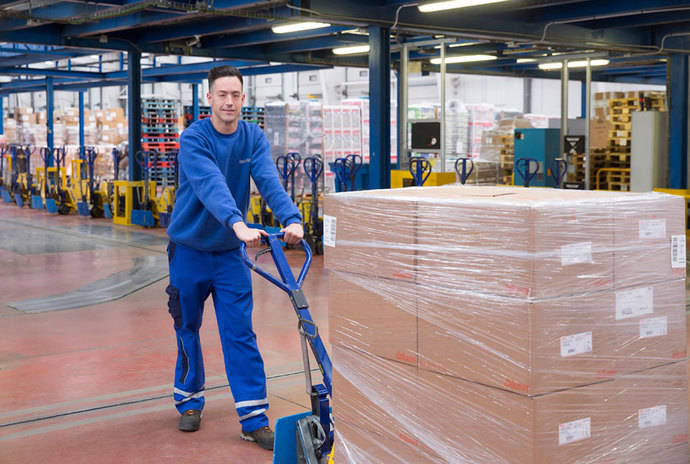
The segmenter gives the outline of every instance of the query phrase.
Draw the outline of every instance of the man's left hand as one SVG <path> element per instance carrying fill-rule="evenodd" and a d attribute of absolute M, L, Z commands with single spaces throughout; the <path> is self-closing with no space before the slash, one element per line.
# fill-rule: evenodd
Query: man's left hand
<path fill-rule="evenodd" d="M 296 245 L 303 239 L 304 233 L 302 226 L 298 223 L 292 223 L 286 227 L 281 230 L 281 232 L 284 232 L 284 240 L 287 244 Z"/>

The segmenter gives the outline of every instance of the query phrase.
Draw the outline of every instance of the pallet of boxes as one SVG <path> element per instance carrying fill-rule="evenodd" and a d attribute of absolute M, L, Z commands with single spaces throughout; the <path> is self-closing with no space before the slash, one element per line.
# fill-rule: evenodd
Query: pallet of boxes
<path fill-rule="evenodd" d="M 685 295 L 685 234 L 683 198 L 668 195 L 455 185 L 451 186 L 340 193 L 326 196 L 324 223 L 325 264 L 330 271 L 329 325 L 334 373 L 335 462 L 406 463 L 576 464 L 687 464 L 689 459 Z"/>

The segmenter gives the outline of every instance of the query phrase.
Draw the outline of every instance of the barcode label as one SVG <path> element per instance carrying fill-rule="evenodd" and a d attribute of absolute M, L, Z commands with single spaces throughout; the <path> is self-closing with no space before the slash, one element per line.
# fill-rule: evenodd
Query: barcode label
<path fill-rule="evenodd" d="M 650 220 L 639 220 L 639 239 L 662 239 L 666 237 L 666 219 L 652 219 Z"/>
<path fill-rule="evenodd" d="M 562 266 L 584 263 L 592 263 L 592 242 L 581 242 L 562 246 L 561 249 L 561 260 Z"/>
<path fill-rule="evenodd" d="M 654 312 L 653 301 L 653 287 L 646 287 L 629 290 L 616 292 L 616 320 L 631 318 L 647 314 L 651 314 Z"/>
<path fill-rule="evenodd" d="M 335 216 L 323 215 L 323 242 L 324 246 L 335 247 L 336 245 L 336 230 L 337 220 Z"/>
<path fill-rule="evenodd" d="M 641 429 L 665 425 L 667 421 L 667 406 L 665 405 L 638 410 L 638 427 Z"/>
<path fill-rule="evenodd" d="M 666 336 L 668 332 L 668 319 L 665 315 L 664 317 L 660 317 L 644 319 L 640 321 L 640 339 L 649 338 L 661 336 Z"/>
<path fill-rule="evenodd" d="M 686 268 L 686 235 L 672 235 L 671 252 L 671 260 L 672 268 Z"/>
<path fill-rule="evenodd" d="M 571 422 L 559 424 L 559 446 L 560 446 L 590 438 L 591 436 L 591 417 Z"/>
<path fill-rule="evenodd" d="M 561 337 L 560 341 L 561 345 L 561 357 L 567 357 L 585 353 L 592 352 L 593 343 L 592 342 L 592 332 L 587 332 L 583 333 Z"/>

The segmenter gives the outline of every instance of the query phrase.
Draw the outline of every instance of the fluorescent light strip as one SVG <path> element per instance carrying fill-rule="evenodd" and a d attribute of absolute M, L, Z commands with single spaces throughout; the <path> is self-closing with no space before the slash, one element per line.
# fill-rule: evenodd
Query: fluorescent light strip
<path fill-rule="evenodd" d="M 544 70 L 558 70 L 562 69 L 562 62 L 549 62 L 545 63 L 538 64 L 539 69 Z M 568 68 L 581 68 L 587 66 L 587 60 L 579 60 L 575 61 L 568 61 Z M 590 62 L 590 66 L 593 67 L 606 66 L 611 62 L 606 59 L 591 59 Z"/>
<path fill-rule="evenodd" d="M 318 22 L 295 22 L 297 23 L 292 23 L 272 26 L 272 31 L 277 34 L 289 33 L 322 28 L 332 26 L 328 23 Z"/>
<path fill-rule="evenodd" d="M 370 45 L 358 45 L 354 46 L 335 48 L 332 50 L 334 54 L 339 55 L 344 55 L 364 53 L 368 53 L 370 49 Z"/>
<path fill-rule="evenodd" d="M 462 8 L 483 5 L 504 2 L 508 0 L 453 0 L 449 1 L 436 2 L 418 5 L 418 10 L 421 12 L 434 12 L 451 9 Z"/>
<path fill-rule="evenodd" d="M 462 55 L 458 56 L 450 56 L 445 59 L 446 64 L 463 63 L 478 62 L 496 60 L 497 58 L 496 56 L 488 55 Z M 434 58 L 430 60 L 432 64 L 441 64 L 441 58 Z"/>

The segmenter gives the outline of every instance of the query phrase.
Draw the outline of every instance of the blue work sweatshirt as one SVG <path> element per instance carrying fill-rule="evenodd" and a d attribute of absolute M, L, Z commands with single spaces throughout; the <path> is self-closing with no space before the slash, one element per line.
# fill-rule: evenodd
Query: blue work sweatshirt
<path fill-rule="evenodd" d="M 231 134 L 221 134 L 213 126 L 208 118 L 195 122 L 183 131 L 180 138 L 179 165 L 179 184 L 171 220 L 167 230 L 169 238 L 174 242 L 202 251 L 228 251 L 239 247 L 240 242 L 232 229 L 232 225 L 246 218 L 250 197 L 250 176 L 254 179 L 259 191 L 281 223 L 286 225 L 302 222 L 299 211 L 285 191 L 278 177 L 278 173 L 271 156 L 268 140 L 259 126 L 240 120 L 236 131 Z"/>

